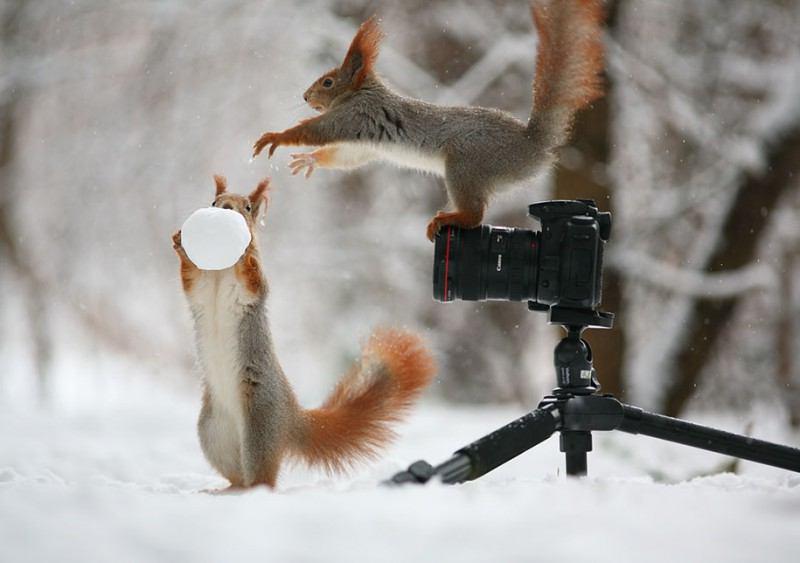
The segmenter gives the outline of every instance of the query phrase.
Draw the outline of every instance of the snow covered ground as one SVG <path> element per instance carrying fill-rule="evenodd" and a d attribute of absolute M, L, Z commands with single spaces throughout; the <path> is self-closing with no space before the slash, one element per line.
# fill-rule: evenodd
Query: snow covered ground
<path fill-rule="evenodd" d="M 555 437 L 480 481 L 457 486 L 388 489 L 378 483 L 417 458 L 439 461 L 460 446 L 523 413 L 517 409 L 455 408 L 424 402 L 403 429 L 400 439 L 383 460 L 343 479 L 330 479 L 298 467 L 285 471 L 277 493 L 259 489 L 242 495 L 209 495 L 201 491 L 225 485 L 203 460 L 193 428 L 198 408 L 198 396 L 115 363 L 93 362 L 91 370 L 77 360 L 60 364 L 62 373 L 56 380 L 52 405 L 43 411 L 35 408 L 28 389 L 7 372 L 0 384 L 0 561 L 371 561 L 727 561 L 800 561 L 800 476 L 743 462 L 740 475 L 698 477 L 727 461 L 721 457 L 630 435 L 597 435 L 590 463 L 591 479 L 566 481 Z M 753 433 L 768 439 L 795 440 L 768 425 L 756 425 Z M 718 418 L 701 420 L 741 431 L 736 420 Z"/>

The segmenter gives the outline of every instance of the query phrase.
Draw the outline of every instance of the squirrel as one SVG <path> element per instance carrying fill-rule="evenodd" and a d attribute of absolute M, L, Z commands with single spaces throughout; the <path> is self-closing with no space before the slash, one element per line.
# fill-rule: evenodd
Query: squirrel
<path fill-rule="evenodd" d="M 229 481 L 232 489 L 247 488 L 262 484 L 274 489 L 282 462 L 288 458 L 298 459 L 333 473 L 343 472 L 357 461 L 373 458 L 395 436 L 390 426 L 399 421 L 434 375 L 435 370 L 433 358 L 417 335 L 396 329 L 376 330 L 364 347 L 360 359 L 339 382 L 321 407 L 308 410 L 301 408 L 276 355 L 265 308 L 269 286 L 263 272 L 256 234 L 257 219 L 267 206 L 269 180 L 264 180 L 247 196 L 228 193 L 225 178 L 215 175 L 216 191 L 212 206 L 235 210 L 244 217 L 252 237 L 251 243 L 235 265 L 225 270 L 213 271 L 200 270 L 191 262 L 182 246 L 180 230 L 173 235 L 173 246 L 180 260 L 181 282 L 193 316 L 199 366 L 204 378 L 204 391 L 198 426 L 201 447 L 209 463 Z"/>
<path fill-rule="evenodd" d="M 360 26 L 341 65 L 322 75 L 304 93 L 303 98 L 319 115 L 281 132 L 266 132 L 254 144 L 254 157 L 269 145 L 269 157 L 281 145 L 322 146 L 313 152 L 292 154 L 290 165 L 293 174 L 303 172 L 308 178 L 316 167 L 351 169 L 378 159 L 444 176 L 446 188 L 455 211 L 439 211 L 427 227 L 427 237 L 432 240 L 444 224 L 470 228 L 480 225 L 491 195 L 512 183 L 530 178 L 554 163 L 554 150 L 567 141 L 576 113 L 602 95 L 601 74 L 603 67 L 602 22 L 604 16 L 601 0 L 531 0 L 531 11 L 539 39 L 533 88 L 533 109 L 527 124 L 500 110 L 477 107 L 444 107 L 399 95 L 391 90 L 373 70 L 383 35 L 375 15 Z"/>

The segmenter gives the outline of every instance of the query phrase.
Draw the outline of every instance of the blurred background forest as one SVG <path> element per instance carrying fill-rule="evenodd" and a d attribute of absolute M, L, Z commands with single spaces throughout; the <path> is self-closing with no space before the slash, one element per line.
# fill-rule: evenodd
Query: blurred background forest
<path fill-rule="evenodd" d="M 553 385 L 552 348 L 560 335 L 542 316 L 514 303 L 434 303 L 431 298 L 432 245 L 423 236 L 428 219 L 447 201 L 439 179 L 377 163 L 351 174 L 320 170 L 309 181 L 288 175 L 288 149 L 249 163 L 250 146 L 265 130 L 280 130 L 311 114 L 301 94 L 317 76 L 340 61 L 357 25 L 372 13 L 380 13 L 387 36 L 377 69 L 399 92 L 434 102 L 499 107 L 524 120 L 529 113 L 537 41 L 525 1 L 410 0 L 401 2 L 353 0 L 57 1 L 1 0 L 0 17 L 0 400 L 40 401 L 79 384 L 75 371 L 106 369 L 108 358 L 128 363 L 158 385 L 177 385 L 195 394 L 191 329 L 169 237 L 192 210 L 211 203 L 214 173 L 226 174 L 232 189 L 249 190 L 265 175 L 273 176 L 272 204 L 261 237 L 271 288 L 270 319 L 284 365 L 306 405 L 323 396 L 374 324 L 400 324 L 422 331 L 436 350 L 442 372 L 433 394 L 449 402 L 514 402 L 529 408 Z M 608 2 L 607 95 L 579 117 L 573 143 L 561 151 L 560 165 L 551 174 L 501 197 L 489 211 L 488 223 L 539 228 L 526 217 L 527 203 L 546 198 L 593 198 L 616 219 L 607 255 L 603 309 L 618 313 L 615 330 L 587 332 L 604 389 L 671 416 L 704 409 L 748 411 L 755 405 L 767 405 L 774 418 L 800 425 L 800 70 L 800 2 L 793 0 L 612 0 Z"/>

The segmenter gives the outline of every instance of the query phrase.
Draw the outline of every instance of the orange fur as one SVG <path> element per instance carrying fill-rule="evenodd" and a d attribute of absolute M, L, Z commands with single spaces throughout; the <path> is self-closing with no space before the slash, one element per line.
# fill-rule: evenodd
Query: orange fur
<path fill-rule="evenodd" d="M 603 66 L 602 21 L 604 17 L 602 2 L 597 0 L 540 0 L 532 5 L 532 13 L 539 40 L 534 85 L 534 111 L 539 112 L 550 109 L 564 108 L 575 112 L 603 95 L 601 74 Z"/>
<path fill-rule="evenodd" d="M 216 188 L 216 196 L 218 196 L 227 191 L 227 182 L 224 176 L 218 175 L 214 175 L 214 179 Z"/>
<path fill-rule="evenodd" d="M 351 66 L 355 69 L 358 69 L 352 81 L 351 86 L 354 90 L 360 88 L 365 78 L 372 72 L 379 53 L 380 44 L 384 36 L 376 16 L 372 16 L 368 20 L 361 24 L 351 43 L 341 67 Z"/>
<path fill-rule="evenodd" d="M 256 340 L 248 356 L 239 358 L 239 366 L 253 371 L 238 380 L 238 394 L 245 417 L 246 431 L 267 432 L 263 435 L 251 434 L 246 442 L 236 433 L 222 436 L 204 428 L 203 421 L 214 425 L 210 386 L 205 388 L 200 423 L 201 444 L 210 462 L 231 482 L 231 491 L 258 485 L 275 486 L 281 464 L 289 454 L 332 472 L 343 471 L 358 460 L 374 457 L 394 436 L 390 425 L 401 419 L 413 401 L 432 378 L 435 370 L 432 357 L 418 336 L 398 330 L 377 331 L 366 345 L 360 363 L 338 383 L 329 399 L 318 409 L 302 410 L 274 355 L 265 316 L 256 318 L 267 334 L 255 329 Z M 218 175 L 215 180 L 218 192 L 213 205 L 241 213 L 254 236 L 253 241 L 233 268 L 237 283 L 256 296 L 266 298 L 267 281 L 262 272 L 254 230 L 261 203 L 268 203 L 269 180 L 264 180 L 247 196 L 224 192 L 225 179 Z M 173 237 L 173 245 L 181 260 L 181 271 L 184 289 L 188 292 L 201 272 L 186 256 L 179 231 Z M 226 463 L 207 441 L 221 439 L 234 446 L 229 450 L 240 456 L 239 463 Z M 253 302 L 258 307 L 264 306 L 263 299 Z M 262 363 L 257 360 L 263 354 L 269 360 Z"/>
<path fill-rule="evenodd" d="M 197 279 L 199 272 L 198 268 L 187 258 L 181 257 L 181 265 L 180 269 L 181 275 L 182 286 L 185 292 L 191 291 Z"/>
<path fill-rule="evenodd" d="M 353 39 L 346 55 L 340 68 L 325 75 L 335 75 L 342 71 L 347 77 L 347 90 L 356 90 L 360 88 L 365 80 L 373 71 L 375 62 L 378 56 L 380 44 L 383 36 L 377 17 L 373 16 L 361 25 Z M 281 132 L 268 132 L 264 134 L 254 143 L 253 157 L 257 156 L 269 145 L 268 154 L 270 158 L 279 146 L 320 146 L 333 141 L 323 136 L 313 127 L 320 117 L 318 116 L 301 121 L 298 125 Z"/>
<path fill-rule="evenodd" d="M 483 207 L 478 209 L 468 211 L 464 210 L 458 210 L 454 212 L 447 212 L 441 211 L 432 219 L 427 228 L 427 236 L 429 240 L 433 241 L 436 235 L 444 225 L 451 225 L 467 229 L 473 228 L 479 225 L 483 219 L 484 211 Z"/>
<path fill-rule="evenodd" d="M 179 231 L 172 235 L 173 247 L 180 259 L 180 270 L 182 285 L 184 292 L 190 292 L 201 271 L 191 262 L 181 244 L 181 232 Z"/>
<path fill-rule="evenodd" d="M 324 167 L 329 166 L 335 162 L 336 158 L 336 154 L 339 149 L 336 147 L 327 146 L 313 151 L 314 156 L 319 165 Z"/>
<path fill-rule="evenodd" d="M 253 191 L 246 197 L 227 193 L 227 183 L 225 177 L 220 175 L 214 175 L 215 187 L 215 200 L 217 204 L 224 204 L 237 211 L 244 217 L 254 242 L 255 240 L 255 223 L 261 203 L 267 204 L 270 181 L 268 178 L 261 181 Z M 266 290 L 266 281 L 262 274 L 257 250 L 253 241 L 235 266 L 235 274 L 242 284 L 253 294 L 260 295 Z M 181 234 L 179 230 L 173 236 L 173 246 L 180 259 L 181 278 L 184 291 L 189 293 L 200 274 L 200 270 L 191 262 L 181 244 Z M 252 206 L 252 210 L 247 209 L 248 202 Z"/>
<path fill-rule="evenodd" d="M 266 205 L 268 202 L 268 198 L 270 183 L 270 179 L 263 179 L 257 186 L 248 196 L 248 198 L 252 204 L 257 206 L 263 201 Z"/>
<path fill-rule="evenodd" d="M 342 472 L 358 460 L 375 458 L 379 450 L 395 437 L 390 425 L 400 420 L 412 403 L 431 380 L 435 371 L 434 360 L 417 335 L 397 330 L 377 330 L 363 350 L 361 362 L 338 383 L 332 394 L 320 408 L 303 412 L 306 430 L 297 448 L 297 454 L 313 466 L 321 466 L 330 473 Z"/>
<path fill-rule="evenodd" d="M 297 125 L 291 128 L 281 132 L 269 132 L 262 135 L 254 145 L 254 150 L 253 157 L 257 156 L 267 145 L 271 145 L 267 154 L 271 157 L 278 146 L 308 146 L 325 144 L 327 141 L 314 132 L 309 126 L 321 118 L 319 116 L 303 120 Z"/>
<path fill-rule="evenodd" d="M 258 257 L 255 253 L 252 243 L 246 251 L 244 256 L 235 264 L 235 274 L 237 278 L 247 290 L 255 295 L 259 295 L 263 293 L 266 287 L 266 282 L 262 274 Z"/>

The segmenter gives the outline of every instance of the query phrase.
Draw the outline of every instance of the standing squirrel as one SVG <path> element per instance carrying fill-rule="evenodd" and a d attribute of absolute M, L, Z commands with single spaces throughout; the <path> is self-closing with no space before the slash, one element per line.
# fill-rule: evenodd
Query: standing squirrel
<path fill-rule="evenodd" d="M 440 211 L 428 225 L 427 236 L 431 240 L 444 224 L 470 228 L 480 225 L 491 195 L 509 184 L 530 178 L 554 162 L 554 150 L 566 142 L 577 111 L 602 95 L 601 74 L 603 67 L 602 24 L 603 12 L 601 0 L 531 0 L 531 10 L 539 38 L 533 94 L 533 109 L 527 124 L 500 110 L 477 107 L 443 107 L 398 95 L 382 82 L 373 69 L 383 35 L 374 16 L 360 26 L 341 65 L 318 78 L 304 94 L 304 100 L 321 115 L 305 120 L 285 131 L 264 133 L 254 145 L 254 157 L 269 145 L 269 156 L 280 145 L 323 146 L 314 152 L 293 154 L 290 166 L 294 175 L 306 169 L 307 178 L 316 167 L 350 169 L 378 159 L 444 176 L 447 190 L 455 211 Z"/>
<path fill-rule="evenodd" d="M 252 242 L 235 265 L 220 271 L 199 270 L 190 260 L 181 244 L 181 231 L 173 234 L 173 246 L 179 257 L 182 283 L 194 320 L 199 364 L 204 376 L 204 392 L 198 427 L 201 447 L 210 464 L 230 481 L 232 489 L 264 484 L 274 488 L 282 461 L 291 456 L 331 472 L 341 472 L 357 461 L 372 457 L 394 437 L 390 425 L 400 420 L 435 372 L 433 359 L 418 336 L 398 330 L 377 330 L 365 346 L 360 360 L 338 383 L 321 408 L 306 410 L 301 408 L 276 356 L 265 308 L 269 287 L 262 271 L 255 226 L 257 219 L 268 203 L 268 180 L 264 180 L 247 197 L 227 192 L 225 179 L 215 175 L 216 193 L 212 206 L 235 210 L 244 217 L 252 236 Z"/>

